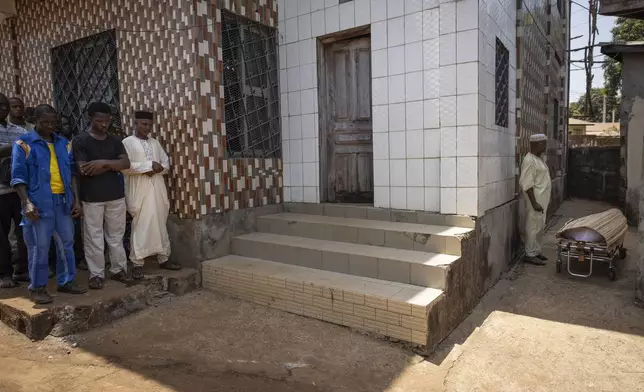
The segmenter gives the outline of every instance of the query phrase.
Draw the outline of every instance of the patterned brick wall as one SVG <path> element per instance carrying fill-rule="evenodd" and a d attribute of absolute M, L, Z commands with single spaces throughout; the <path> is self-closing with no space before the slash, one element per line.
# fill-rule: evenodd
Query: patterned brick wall
<path fill-rule="evenodd" d="M 10 97 L 15 94 L 16 90 L 14 74 L 15 75 L 13 51 L 14 43 L 11 36 L 12 22 L 11 20 L 6 20 L 0 24 L 0 53 L 3 53 L 0 57 L 0 92 Z"/>
<path fill-rule="evenodd" d="M 221 79 L 221 7 L 270 26 L 275 26 L 277 18 L 276 0 L 171 0 L 160 2 L 153 0 L 132 1 L 126 0 L 87 0 L 34 2 L 27 0 L 17 0 L 18 17 L 14 18 L 17 28 L 23 98 L 30 105 L 52 101 L 50 49 L 105 30 L 117 29 L 118 68 L 121 97 L 121 112 L 127 133 L 135 109 L 146 108 L 155 111 L 157 136 L 167 149 L 173 164 L 169 180 L 172 211 L 184 218 L 199 218 L 205 214 L 282 202 L 282 164 L 280 159 L 225 159 L 226 144 L 225 129 L 221 116 L 224 100 Z M 16 89 L 1 78 L 6 89 Z M 0 62 L 3 74 L 7 66 Z M 0 38 L 5 32 L 0 28 Z"/>

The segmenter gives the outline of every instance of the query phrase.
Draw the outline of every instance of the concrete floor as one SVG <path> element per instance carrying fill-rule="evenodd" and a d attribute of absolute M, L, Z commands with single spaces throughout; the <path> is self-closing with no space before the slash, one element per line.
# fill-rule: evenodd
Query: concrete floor
<path fill-rule="evenodd" d="M 0 325 L 0 391 L 17 392 L 80 391 L 173 392 L 230 391 L 385 391 L 390 392 L 451 391 L 644 391 L 644 309 L 633 306 L 634 256 L 627 259 L 616 282 L 610 282 L 600 269 L 593 278 L 582 280 L 554 273 L 554 231 L 570 217 L 581 216 L 606 209 L 598 203 L 568 201 L 558 212 L 549 231 L 547 253 L 552 261 L 547 267 L 519 266 L 490 290 L 472 314 L 453 332 L 432 357 L 424 359 L 394 344 L 352 332 L 346 328 L 269 309 L 204 291 L 195 292 L 128 317 L 110 325 L 68 338 L 51 338 L 35 343 Z M 630 231 L 627 248 L 636 251 L 636 232 Z"/>

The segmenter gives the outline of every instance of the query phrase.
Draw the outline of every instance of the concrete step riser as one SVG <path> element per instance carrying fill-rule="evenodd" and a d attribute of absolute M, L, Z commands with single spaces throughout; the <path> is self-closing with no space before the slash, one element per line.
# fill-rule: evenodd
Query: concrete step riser
<path fill-rule="evenodd" d="M 396 222 L 415 223 L 429 225 L 437 225 L 454 226 L 470 228 L 475 228 L 475 222 L 468 216 L 444 215 L 428 212 L 385 209 L 368 206 L 360 206 L 337 204 L 286 203 L 285 202 L 284 207 L 285 212 L 327 216 L 375 220 Z"/>
<path fill-rule="evenodd" d="M 242 256 L 267 260 L 305 267 L 358 276 L 439 289 L 444 289 L 448 270 L 442 267 L 412 263 L 402 260 L 371 257 L 324 250 L 311 249 L 297 246 L 296 244 L 290 245 L 277 244 L 263 241 L 255 241 L 242 238 L 234 238 L 232 244 L 232 250 L 234 254 Z"/>
<path fill-rule="evenodd" d="M 411 250 L 461 256 L 461 251 L 460 239 L 452 236 L 430 235 L 422 233 L 410 233 L 368 228 L 362 228 L 323 223 L 305 222 L 258 218 L 258 231 L 268 233 L 295 236 L 325 240 L 386 247 L 398 249 Z"/>

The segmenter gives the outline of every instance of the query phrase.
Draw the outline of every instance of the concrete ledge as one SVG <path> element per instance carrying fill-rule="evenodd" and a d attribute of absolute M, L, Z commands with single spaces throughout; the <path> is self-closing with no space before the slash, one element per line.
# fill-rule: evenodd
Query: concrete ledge
<path fill-rule="evenodd" d="M 0 291 L 0 319 L 8 326 L 34 340 L 40 340 L 49 335 L 56 336 L 63 336 L 97 327 L 154 304 L 159 298 L 169 295 L 180 295 L 200 287 L 199 272 L 193 269 L 185 269 L 180 271 L 168 271 L 162 270 L 146 271 L 146 279 L 129 287 L 121 283 L 107 280 L 103 290 L 93 291 L 77 296 L 57 293 L 54 280 L 50 280 L 49 291 L 55 298 L 53 304 L 37 306 L 30 301 L 26 284 L 18 288 Z M 87 271 L 79 271 L 78 282 L 87 282 Z"/>

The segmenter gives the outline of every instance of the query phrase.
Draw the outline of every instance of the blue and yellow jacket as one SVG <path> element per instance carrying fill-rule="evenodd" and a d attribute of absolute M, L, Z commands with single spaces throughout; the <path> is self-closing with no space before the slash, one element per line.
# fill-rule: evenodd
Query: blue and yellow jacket
<path fill-rule="evenodd" d="M 27 185 L 28 197 L 38 210 L 41 218 L 52 217 L 54 212 L 53 194 L 51 189 L 50 152 L 47 142 L 41 138 L 35 130 L 23 135 L 14 143 L 12 153 L 12 175 L 11 186 L 14 187 L 19 184 Z M 75 173 L 75 165 L 71 148 L 71 142 L 56 134 L 52 135 L 60 172 L 65 189 L 65 201 L 67 212 L 71 213 L 74 203 L 74 199 L 72 187 L 72 177 Z"/>

